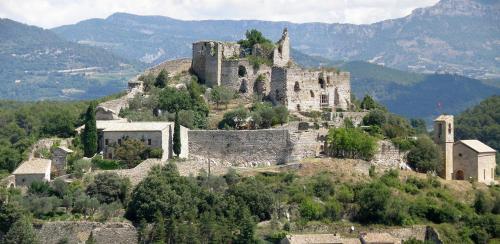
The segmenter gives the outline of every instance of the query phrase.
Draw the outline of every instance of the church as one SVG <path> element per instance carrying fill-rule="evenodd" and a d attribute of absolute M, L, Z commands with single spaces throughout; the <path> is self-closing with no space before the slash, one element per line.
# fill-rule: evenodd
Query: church
<path fill-rule="evenodd" d="M 454 141 L 454 119 L 452 115 L 442 115 L 434 120 L 434 142 L 439 145 L 442 150 L 444 166 L 440 176 L 447 180 L 472 180 L 488 184 L 495 184 L 496 150 L 478 140 L 466 140 Z"/>

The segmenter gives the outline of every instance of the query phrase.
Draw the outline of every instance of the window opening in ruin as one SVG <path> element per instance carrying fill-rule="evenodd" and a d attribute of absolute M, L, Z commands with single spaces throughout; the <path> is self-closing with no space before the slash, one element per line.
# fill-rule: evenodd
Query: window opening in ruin
<path fill-rule="evenodd" d="M 105 145 L 108 145 L 109 143 L 109 139 L 105 139 Z"/>
<path fill-rule="evenodd" d="M 148 139 L 148 145 L 151 145 L 152 144 L 152 140 L 150 139 Z"/>
<path fill-rule="evenodd" d="M 325 88 L 325 81 L 323 77 L 320 77 L 319 80 L 320 87 L 323 89 Z"/>
<path fill-rule="evenodd" d="M 248 81 L 245 79 L 243 79 L 240 86 L 239 92 L 242 93 L 247 93 L 248 91 Z"/>
<path fill-rule="evenodd" d="M 247 71 L 246 67 L 245 67 L 242 65 L 241 64 L 238 68 L 238 75 L 240 78 L 245 76 L 247 75 Z"/>
<path fill-rule="evenodd" d="M 295 82 L 294 89 L 295 93 L 296 92 L 300 91 L 300 87 L 299 82 Z"/>
<path fill-rule="evenodd" d="M 314 97 L 314 93 L 311 89 L 310 91 L 310 94 L 313 99 Z"/>
<path fill-rule="evenodd" d="M 297 104 L 297 110 L 300 111 L 301 111 L 301 107 L 300 104 Z"/>
<path fill-rule="evenodd" d="M 327 94 L 324 94 L 320 95 L 320 103 L 321 107 L 327 107 L 329 103 L 328 95 Z"/>

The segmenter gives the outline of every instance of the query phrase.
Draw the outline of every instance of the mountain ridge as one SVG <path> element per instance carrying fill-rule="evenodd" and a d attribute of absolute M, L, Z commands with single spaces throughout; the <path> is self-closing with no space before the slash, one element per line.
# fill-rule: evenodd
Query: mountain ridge
<path fill-rule="evenodd" d="M 315 56 L 320 55 L 332 60 L 342 60 L 346 61 L 361 60 L 385 65 L 392 68 L 422 73 L 454 73 L 476 78 L 491 78 L 500 77 L 498 54 L 500 53 L 500 24 L 500 2 L 484 0 L 442 0 L 433 6 L 414 10 L 410 15 L 400 18 L 362 25 L 346 24 L 277 22 L 254 20 L 182 20 L 161 16 L 143 16 L 124 13 L 116 13 L 104 19 L 93 19 L 52 29 L 58 34 L 70 40 L 104 47 L 128 58 L 154 64 L 165 60 L 190 56 L 190 43 L 202 39 L 233 41 L 243 38 L 244 31 L 251 28 L 259 29 L 267 36 L 274 40 L 278 40 L 283 27 L 288 27 L 292 42 L 292 47 L 306 54 Z"/>

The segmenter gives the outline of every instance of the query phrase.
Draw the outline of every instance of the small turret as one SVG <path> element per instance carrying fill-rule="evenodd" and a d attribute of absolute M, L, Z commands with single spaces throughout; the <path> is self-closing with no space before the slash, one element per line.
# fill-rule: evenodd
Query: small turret
<path fill-rule="evenodd" d="M 287 28 L 284 28 L 281 39 L 276 43 L 276 48 L 274 49 L 273 58 L 273 65 L 276 66 L 282 67 L 287 66 L 290 60 L 290 42 Z"/>

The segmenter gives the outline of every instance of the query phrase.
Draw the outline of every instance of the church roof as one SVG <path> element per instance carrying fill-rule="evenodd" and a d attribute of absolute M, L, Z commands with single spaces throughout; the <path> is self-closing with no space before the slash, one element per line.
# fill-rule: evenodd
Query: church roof
<path fill-rule="evenodd" d="M 456 143 L 461 143 L 465 145 L 475 151 L 479 153 L 485 153 L 496 152 L 496 150 L 492 148 L 478 140 L 461 140 Z"/>
<path fill-rule="evenodd" d="M 23 162 L 13 173 L 14 175 L 25 174 L 44 174 L 49 171 L 49 170 L 51 166 L 51 160 L 39 158 L 33 158 L 33 159 Z"/>

